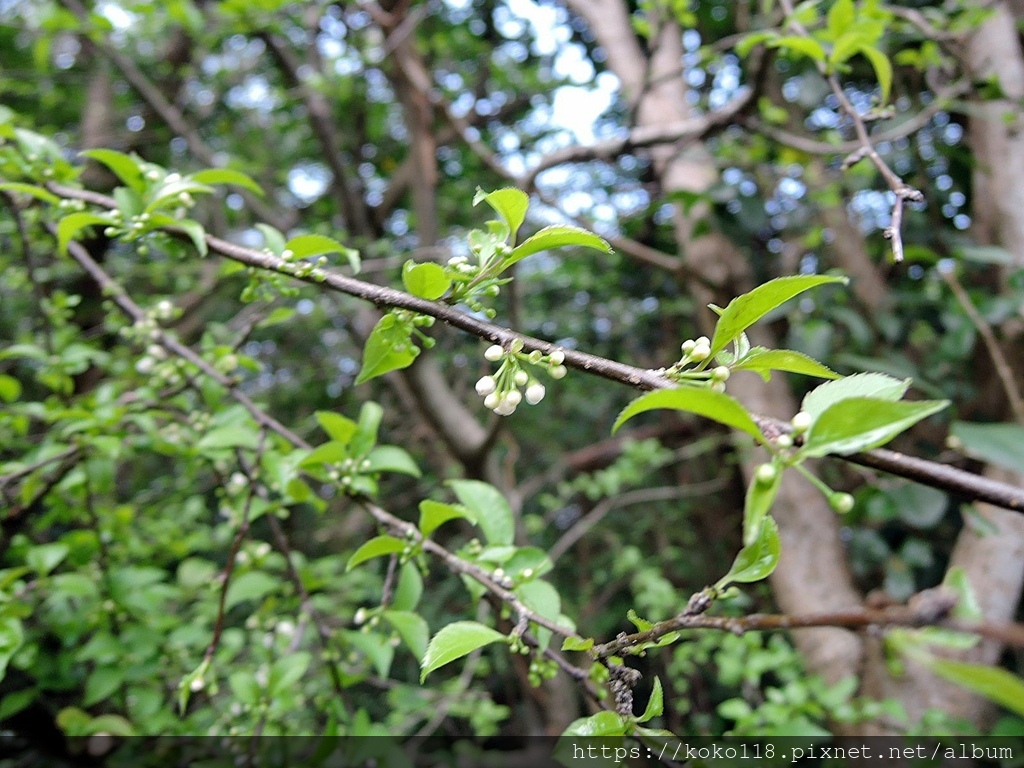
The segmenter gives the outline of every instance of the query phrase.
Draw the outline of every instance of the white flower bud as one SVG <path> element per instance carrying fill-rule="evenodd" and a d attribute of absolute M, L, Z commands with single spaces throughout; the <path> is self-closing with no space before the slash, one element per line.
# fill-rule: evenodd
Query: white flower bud
<path fill-rule="evenodd" d="M 549 374 L 552 378 L 558 380 L 564 378 L 567 373 L 567 368 L 563 365 L 557 365 L 550 369 Z"/>
<path fill-rule="evenodd" d="M 551 365 L 557 366 L 563 363 L 565 358 L 563 350 L 556 350 L 547 357 Z"/>
<path fill-rule="evenodd" d="M 526 386 L 529 380 L 529 376 L 527 372 L 523 370 L 520 370 L 515 373 L 514 377 L 514 381 L 517 386 Z"/>
<path fill-rule="evenodd" d="M 709 357 L 711 353 L 709 345 L 698 343 L 691 352 L 690 357 L 693 360 L 697 362 L 701 362 Z"/>
<path fill-rule="evenodd" d="M 700 336 L 695 340 L 695 346 L 710 346 L 710 341 L 708 337 L 704 336 Z"/>
<path fill-rule="evenodd" d="M 201 677 L 196 677 L 190 682 L 189 687 L 192 692 L 197 692 L 202 690 L 205 686 L 205 680 Z"/>
<path fill-rule="evenodd" d="M 776 467 L 770 464 L 761 464 L 757 469 L 755 474 L 757 482 L 763 484 L 767 484 L 774 481 L 778 473 Z"/>
<path fill-rule="evenodd" d="M 544 398 L 546 391 L 544 386 L 538 382 L 536 380 L 530 384 L 525 393 L 525 398 L 528 404 L 534 405 L 540 402 Z"/>
<path fill-rule="evenodd" d="M 496 380 L 491 376 L 484 376 L 476 382 L 475 389 L 478 395 L 484 397 L 496 391 Z"/>
<path fill-rule="evenodd" d="M 522 395 L 518 390 L 514 389 L 507 392 L 503 398 L 504 402 L 510 404 L 513 408 L 519 405 L 522 401 Z"/>
<path fill-rule="evenodd" d="M 731 370 L 726 366 L 717 366 L 712 372 L 712 378 L 717 381 L 724 382 L 730 378 Z"/>
<path fill-rule="evenodd" d="M 484 400 L 484 404 L 488 409 L 495 410 L 501 402 L 499 395 L 494 391 L 486 396 Z"/>
<path fill-rule="evenodd" d="M 156 361 L 152 358 L 147 356 L 139 359 L 135 366 L 137 372 L 144 375 L 150 374 L 155 369 Z"/>
<path fill-rule="evenodd" d="M 493 410 L 497 414 L 503 416 L 508 416 L 515 412 L 516 408 L 516 405 L 512 404 L 505 400 L 501 400 Z"/>
<path fill-rule="evenodd" d="M 801 411 L 794 415 L 791 421 L 791 423 L 794 433 L 801 434 L 807 431 L 811 425 L 813 420 L 812 416 L 807 412 Z"/>
<path fill-rule="evenodd" d="M 693 350 L 696 345 L 695 341 L 691 339 L 688 339 L 681 344 L 681 352 L 685 355 L 689 355 Z"/>
<path fill-rule="evenodd" d="M 484 354 L 485 359 L 492 362 L 496 362 L 502 359 L 505 353 L 504 349 L 499 345 L 495 345 L 488 347 Z"/>

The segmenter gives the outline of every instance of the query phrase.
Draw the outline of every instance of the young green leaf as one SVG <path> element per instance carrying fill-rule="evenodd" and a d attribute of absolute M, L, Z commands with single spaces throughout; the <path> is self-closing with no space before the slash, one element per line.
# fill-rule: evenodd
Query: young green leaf
<path fill-rule="evenodd" d="M 627 725 L 625 718 L 617 713 L 609 711 L 602 711 L 588 717 L 578 719 L 569 725 L 562 737 L 602 737 L 621 736 L 625 734 Z"/>
<path fill-rule="evenodd" d="M 813 420 L 818 418 L 831 405 L 851 397 L 867 397 L 895 401 L 901 399 L 911 384 L 911 379 L 900 380 L 881 373 L 859 373 L 820 385 L 806 395 L 802 401 L 801 410 L 810 414 Z"/>
<path fill-rule="evenodd" d="M 1020 716 L 1024 716 L 1024 681 L 1006 670 L 986 665 L 963 662 L 945 658 L 930 657 L 923 662 L 936 675 L 976 693 L 1002 706 Z"/>
<path fill-rule="evenodd" d="M 660 678 L 655 677 L 653 689 L 644 712 L 636 722 L 643 723 L 647 722 L 655 717 L 660 716 L 663 712 L 664 703 L 663 698 L 663 690 Z"/>
<path fill-rule="evenodd" d="M 828 35 L 831 40 L 836 40 L 853 25 L 856 13 L 853 0 L 837 0 L 830 9 L 827 15 L 827 28 Z"/>
<path fill-rule="evenodd" d="M 721 589 L 733 582 L 748 583 L 761 580 L 770 575 L 777 565 L 780 553 L 780 546 L 777 525 L 772 517 L 766 516 L 763 521 L 758 539 L 752 544 L 743 547 L 735 559 L 728 573 L 716 583 L 716 588 Z"/>
<path fill-rule="evenodd" d="M 383 617 L 398 633 L 402 640 L 415 656 L 418 661 L 422 661 L 425 655 L 429 640 L 429 627 L 425 619 L 415 612 L 394 610 L 383 611 Z"/>
<path fill-rule="evenodd" d="M 62 218 L 58 224 L 58 249 L 62 254 L 66 254 L 69 242 L 73 239 L 82 231 L 88 227 L 98 225 L 112 225 L 112 220 L 109 216 L 84 212 L 70 214 Z"/>
<path fill-rule="evenodd" d="M 711 344 L 712 357 L 723 349 L 749 327 L 777 307 L 803 292 L 820 285 L 830 283 L 847 283 L 847 277 L 820 276 L 793 276 L 777 278 L 766 283 L 741 296 L 734 298 L 723 311 L 717 323 Z"/>
<path fill-rule="evenodd" d="M 875 47 L 863 46 L 860 49 L 860 53 L 868 59 L 874 70 L 880 86 L 881 94 L 881 104 L 888 102 L 891 86 L 893 74 L 892 64 L 887 56 Z"/>
<path fill-rule="evenodd" d="M 593 248 L 608 254 L 612 252 L 611 246 L 601 237 L 584 229 L 566 225 L 554 225 L 542 229 L 513 249 L 512 253 L 502 262 L 502 269 L 509 267 L 527 256 L 550 249 L 567 246 L 576 246 Z"/>
<path fill-rule="evenodd" d="M 383 409 L 377 402 L 367 401 L 361 406 L 357 427 L 350 444 L 352 454 L 356 457 L 365 457 L 377 443 L 379 429 L 384 413 Z"/>
<path fill-rule="evenodd" d="M 108 149 L 91 149 L 80 152 L 80 155 L 94 160 L 105 166 L 130 188 L 140 194 L 146 190 L 146 182 L 142 172 L 140 159 L 123 153 Z"/>
<path fill-rule="evenodd" d="M 594 646 L 594 638 L 586 638 L 566 637 L 563 642 L 561 648 L 562 651 L 570 651 L 583 652 L 588 650 Z"/>
<path fill-rule="evenodd" d="M 357 426 L 354 421 L 342 415 L 326 411 L 316 411 L 315 417 L 319 425 L 331 440 L 346 446 L 356 431 Z"/>
<path fill-rule="evenodd" d="M 401 565 L 397 584 L 394 593 L 390 608 L 397 611 L 411 611 L 416 608 L 423 593 L 423 578 L 416 563 L 408 562 Z"/>
<path fill-rule="evenodd" d="M 947 407 L 950 401 L 895 402 L 874 398 L 856 397 L 842 400 L 826 409 L 814 422 L 807 435 L 801 455 L 818 457 L 830 454 L 846 455 L 874 448 L 884 444 L 919 421 Z"/>
<path fill-rule="evenodd" d="M 514 519 L 511 509 L 503 495 L 494 487 L 485 483 L 473 480 L 452 480 L 448 482 L 460 501 L 475 517 L 489 544 L 496 545 L 511 545 L 514 537 Z"/>
<path fill-rule="evenodd" d="M 419 507 L 420 515 L 418 528 L 424 537 L 430 536 L 438 527 L 452 519 L 466 519 L 475 525 L 477 521 L 475 514 L 470 510 L 463 506 L 446 504 L 428 499 L 420 502 Z"/>
<path fill-rule="evenodd" d="M 412 329 L 410 325 L 398 322 L 394 315 L 388 313 L 380 319 L 371 332 L 364 349 L 363 364 L 355 382 L 359 384 L 386 373 L 408 367 L 416 358 L 418 351 L 411 339 Z"/>
<path fill-rule="evenodd" d="M 474 206 L 485 200 L 499 215 L 508 229 L 514 243 L 516 233 L 524 221 L 529 202 L 529 198 L 527 194 L 516 188 L 509 187 L 487 193 L 478 188 L 473 200 Z"/>
<path fill-rule="evenodd" d="M 422 658 L 421 669 L 421 684 L 430 673 L 438 668 L 467 655 L 478 649 L 493 643 L 507 641 L 506 635 L 477 622 L 469 621 L 461 621 L 445 626 L 431 639 Z"/>
<path fill-rule="evenodd" d="M 735 370 L 748 370 L 757 373 L 766 381 L 770 379 L 771 371 L 775 370 L 795 373 L 829 379 L 839 379 L 840 375 L 807 355 L 791 350 L 779 349 L 755 352 L 747 356 L 739 363 L 733 366 Z"/>
<path fill-rule="evenodd" d="M 331 253 L 339 253 L 346 258 L 354 272 L 358 273 L 360 266 L 359 252 L 349 248 L 332 238 L 316 234 L 307 234 L 292 238 L 285 243 L 283 250 L 289 250 L 299 259 Z"/>
<path fill-rule="evenodd" d="M 265 248 L 269 250 L 274 254 L 280 256 L 286 247 L 284 236 L 279 230 L 265 223 L 255 223 L 255 228 L 262 234 Z"/>
<path fill-rule="evenodd" d="M 25 183 L 10 182 L 0 184 L 0 191 L 20 193 L 53 205 L 60 203 L 60 198 L 42 187 Z"/>
<path fill-rule="evenodd" d="M 397 446 L 387 445 L 381 445 L 370 450 L 359 469 L 362 473 L 387 472 L 401 473 L 416 477 L 422 476 L 420 470 L 410 455 L 403 449 Z"/>
<path fill-rule="evenodd" d="M 171 230 L 177 230 L 183 232 L 192 242 L 200 256 L 205 257 L 208 253 L 205 230 L 199 222 L 187 219 L 177 220 L 155 212 L 150 220 L 152 225 L 166 227 Z"/>
<path fill-rule="evenodd" d="M 965 570 L 961 565 L 949 569 L 943 581 L 943 585 L 957 594 L 958 601 L 951 614 L 956 618 L 967 621 L 980 621 L 983 617 L 983 612 Z"/>
<path fill-rule="evenodd" d="M 409 259 L 403 267 L 402 276 L 403 283 L 407 291 L 415 296 L 432 301 L 438 299 L 446 293 L 451 286 L 452 280 L 446 274 L 444 268 L 437 264 L 431 263 L 417 263 Z"/>
<path fill-rule="evenodd" d="M 613 434 L 628 420 L 639 414 L 652 410 L 665 408 L 693 413 L 745 432 L 751 435 L 760 442 L 765 442 L 764 436 L 745 408 L 737 401 L 728 395 L 707 389 L 692 387 L 681 387 L 672 389 L 660 390 L 643 395 L 625 407 L 616 420 L 612 429 Z"/>
<path fill-rule="evenodd" d="M 745 546 L 751 545 L 759 538 L 761 529 L 779 489 L 783 473 L 780 467 L 773 464 L 762 464 L 754 474 L 749 483 L 746 495 L 744 508 L 743 541 Z"/>
<path fill-rule="evenodd" d="M 765 42 L 768 47 L 777 48 L 790 55 L 795 54 L 809 57 L 814 60 L 820 62 L 826 61 L 826 52 L 820 43 L 812 38 L 795 35 L 778 37 Z"/>
<path fill-rule="evenodd" d="M 349 452 L 347 449 L 347 442 L 331 440 L 316 447 L 298 463 L 300 467 L 316 466 L 322 464 L 333 464 L 341 462 L 349 457 Z"/>
<path fill-rule="evenodd" d="M 249 176 L 242 172 L 230 169 L 217 168 L 219 169 L 207 169 L 191 174 L 190 179 L 205 185 L 221 184 L 241 187 L 263 197 L 265 191 Z"/>
<path fill-rule="evenodd" d="M 403 552 L 408 547 L 408 542 L 392 536 L 382 535 L 371 539 L 358 548 L 356 552 L 351 556 L 346 566 L 346 572 L 368 560 L 379 557 Z"/>

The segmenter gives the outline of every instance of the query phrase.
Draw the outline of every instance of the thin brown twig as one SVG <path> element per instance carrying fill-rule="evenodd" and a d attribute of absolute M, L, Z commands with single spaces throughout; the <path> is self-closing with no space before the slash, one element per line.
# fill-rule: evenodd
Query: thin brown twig
<path fill-rule="evenodd" d="M 1024 402 L 1015 376 L 991 326 L 974 305 L 969 295 L 957 276 L 954 265 L 939 263 L 938 272 L 980 335 L 999 378 L 1017 423 L 1024 426 Z"/>
<path fill-rule="evenodd" d="M 970 621 L 952 617 L 950 613 L 956 605 L 956 596 L 942 589 L 921 592 L 904 605 L 876 609 L 860 608 L 800 615 L 774 614 L 752 614 L 740 617 L 707 616 L 702 613 L 685 612 L 671 619 L 661 622 L 642 632 L 621 635 L 613 641 L 595 647 L 591 650 L 598 659 L 619 654 L 659 640 L 674 632 L 690 629 L 711 629 L 740 634 L 752 631 L 799 629 L 821 627 L 838 627 L 852 629 L 937 626 L 990 638 L 1005 644 L 1024 647 L 1024 625 L 1001 622 Z"/>
<path fill-rule="evenodd" d="M 820 61 L 815 63 L 839 104 L 841 110 L 851 119 L 859 146 L 844 162 L 844 166 L 852 165 L 864 158 L 869 159 L 876 168 L 894 196 L 891 224 L 883 231 L 884 236 L 891 241 L 894 262 L 903 261 L 904 252 L 902 240 L 902 217 L 905 201 L 920 202 L 925 198 L 920 191 L 905 183 L 901 177 L 893 171 L 876 150 L 864 119 L 850 101 L 836 75 L 830 71 L 825 63 Z M 791 0 L 780 0 L 780 4 L 789 20 L 788 25 L 800 36 L 812 38 L 805 26 L 793 17 L 794 8 Z"/>

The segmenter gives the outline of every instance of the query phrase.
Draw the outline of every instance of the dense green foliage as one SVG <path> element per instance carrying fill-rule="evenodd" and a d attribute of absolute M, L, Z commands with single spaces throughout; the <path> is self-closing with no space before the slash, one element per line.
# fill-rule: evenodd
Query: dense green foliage
<path fill-rule="evenodd" d="M 50 734 L 490 734 L 677 735 L 827 734 L 881 720 L 903 732 L 986 732 L 994 726 L 935 708 L 911 717 L 903 702 L 811 668 L 790 636 L 744 619 L 797 604 L 766 585 L 794 536 L 773 510 L 785 477 L 800 475 L 842 520 L 841 542 L 852 587 L 892 605 L 942 583 L 952 600 L 935 614 L 892 613 L 885 649 L 894 667 L 914 664 L 1002 705 L 1001 733 L 1023 728 L 1019 658 L 1001 667 L 939 657 L 935 649 L 972 650 L 986 619 L 964 567 L 950 567 L 952 543 L 977 512 L 971 494 L 811 459 L 857 454 L 894 441 L 900 451 L 980 472 L 986 464 L 1022 472 L 1013 390 L 999 374 L 1019 344 L 1024 272 L 1010 245 L 971 232 L 976 190 L 961 98 L 999 100 L 998 82 L 978 93 L 950 41 L 967 39 L 988 17 L 971 3 L 803 2 L 625 3 L 637 52 L 653 60 L 662 29 L 680 38 L 686 96 L 697 117 L 737 105 L 726 126 L 559 159 L 557 154 L 640 130 L 637 105 L 587 21 L 559 3 L 479 1 L 364 4 L 126 0 L 89 6 L 32 0 L 0 5 L 0 244 L 0 727 L 35 748 Z M 735 382 L 786 378 L 793 392 L 791 410 L 771 420 L 742 398 Z M 661 150 L 675 145 L 712 181 L 673 189 Z M 875 165 L 857 143 L 866 124 L 878 139 Z M 711 237 L 718 257 L 689 262 Z M 577 115 L 589 98 L 608 107 Z"/>

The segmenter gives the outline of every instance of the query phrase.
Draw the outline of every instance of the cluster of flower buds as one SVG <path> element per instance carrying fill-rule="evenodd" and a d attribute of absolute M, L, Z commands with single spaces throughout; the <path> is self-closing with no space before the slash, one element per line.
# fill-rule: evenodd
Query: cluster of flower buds
<path fill-rule="evenodd" d="M 496 344 L 488 347 L 483 356 L 490 362 L 502 362 L 497 371 L 492 375 L 485 375 L 477 381 L 475 387 L 477 394 L 484 398 L 485 406 L 501 416 L 511 415 L 524 400 L 531 405 L 539 403 L 546 394 L 545 387 L 524 368 L 524 364 L 547 367 L 549 375 L 555 379 L 562 379 L 567 373 L 564 363 L 564 352 L 557 350 L 547 355 L 535 350 L 528 354 L 522 354 L 523 344 L 520 339 L 514 339 L 508 349 Z M 521 393 L 520 388 L 526 388 Z"/>
<path fill-rule="evenodd" d="M 696 339 L 688 339 L 681 344 L 682 357 L 668 369 L 661 369 L 657 372 L 665 375 L 675 381 L 688 383 L 692 385 L 704 382 L 715 392 L 724 392 L 726 388 L 726 381 L 730 378 L 731 372 L 729 366 L 721 365 L 711 368 L 706 366 L 706 362 L 711 356 L 711 343 L 707 336 L 702 336 Z"/>

